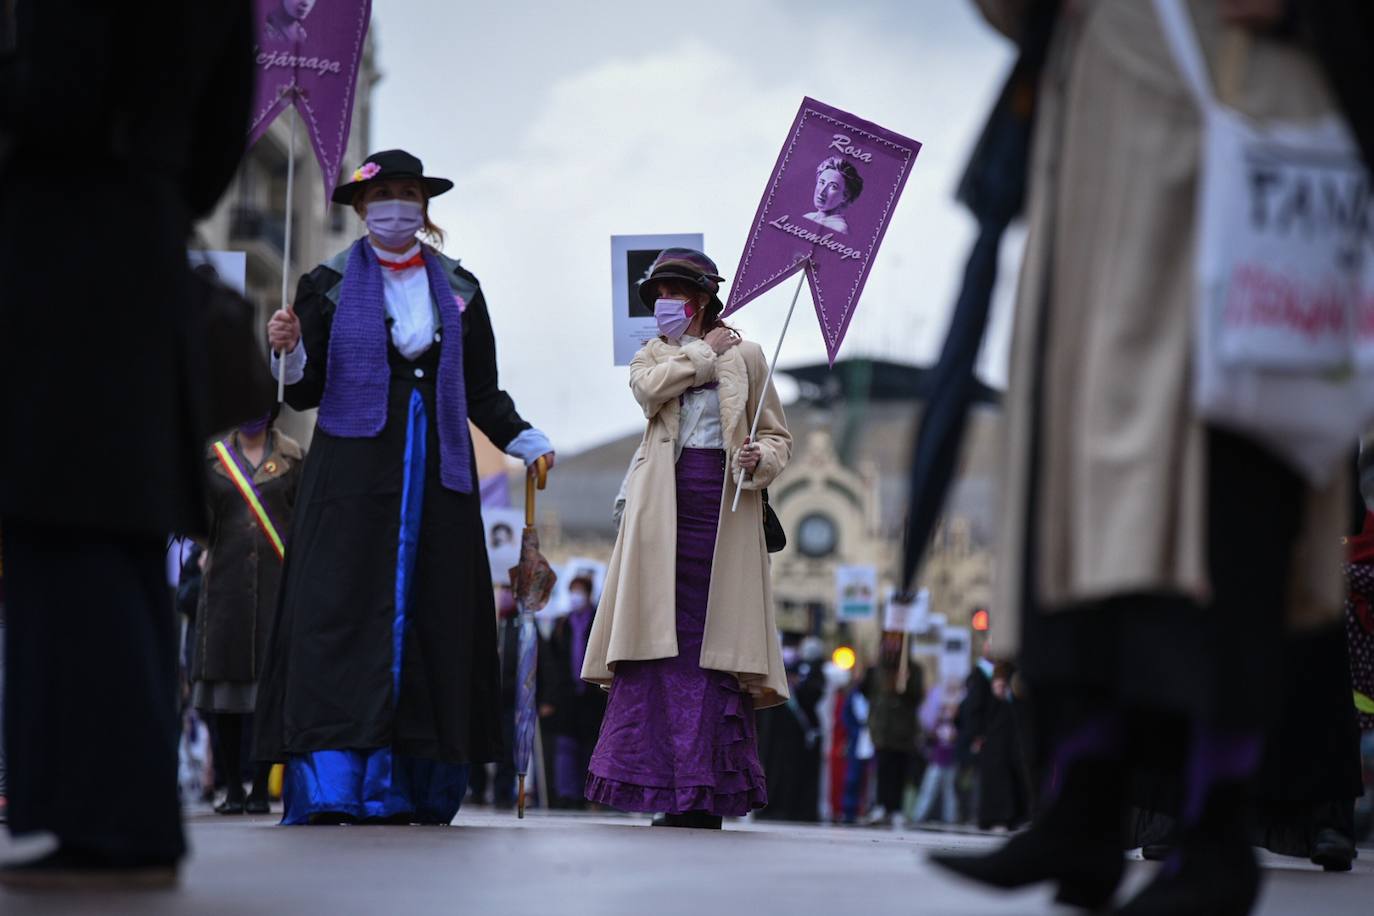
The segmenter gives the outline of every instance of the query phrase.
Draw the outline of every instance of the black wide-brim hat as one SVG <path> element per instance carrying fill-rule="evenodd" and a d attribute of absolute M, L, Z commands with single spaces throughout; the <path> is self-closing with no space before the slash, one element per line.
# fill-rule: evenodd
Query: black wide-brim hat
<path fill-rule="evenodd" d="M 453 188 L 453 182 L 448 179 L 423 175 L 422 160 L 403 150 L 386 150 L 369 155 L 360 167 L 352 173 L 350 181 L 337 187 L 331 195 L 332 202 L 351 206 L 358 192 L 368 183 L 393 179 L 407 179 L 419 181 L 423 187 L 427 199 L 440 195 Z"/>
<path fill-rule="evenodd" d="M 638 293 L 642 303 L 648 310 L 653 311 L 657 296 L 654 286 L 655 281 L 673 279 L 682 281 L 711 295 L 710 309 L 719 314 L 725 307 L 718 297 L 720 286 L 724 279 L 718 272 L 715 262 L 701 252 L 686 248 L 669 248 L 662 251 L 652 265 L 647 276 L 639 284 Z"/>

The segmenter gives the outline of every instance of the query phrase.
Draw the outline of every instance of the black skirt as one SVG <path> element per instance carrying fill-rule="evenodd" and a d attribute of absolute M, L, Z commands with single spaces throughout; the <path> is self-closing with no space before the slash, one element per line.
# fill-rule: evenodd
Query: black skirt
<path fill-rule="evenodd" d="M 499 681 L 494 604 L 477 487 L 468 495 L 445 488 L 440 481 L 437 421 L 428 423 L 424 494 L 414 574 L 403 637 L 398 682 L 393 671 L 398 552 L 408 411 L 413 392 L 420 392 L 428 417 L 436 417 L 434 380 L 438 369 L 438 346 L 411 362 L 388 346 L 391 375 L 386 426 L 376 438 L 341 438 L 317 429 L 303 472 L 267 664 L 260 686 L 255 726 L 257 759 L 274 761 L 314 751 L 390 747 L 402 754 L 452 763 L 488 762 L 500 754 Z"/>

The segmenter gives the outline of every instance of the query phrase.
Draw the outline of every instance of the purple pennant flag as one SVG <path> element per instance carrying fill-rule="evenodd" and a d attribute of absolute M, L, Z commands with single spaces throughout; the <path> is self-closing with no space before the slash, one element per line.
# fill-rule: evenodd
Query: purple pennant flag
<path fill-rule="evenodd" d="M 832 366 L 853 316 L 876 251 L 922 144 L 812 99 L 804 99 L 760 203 L 723 315 L 729 315 L 804 268 L 825 340 L 829 360 Z"/>
<path fill-rule="evenodd" d="M 294 102 L 322 170 L 326 201 L 334 188 L 343 163 L 351 121 L 358 71 L 370 18 L 371 0 L 326 0 L 318 5 L 316 0 L 255 0 L 256 45 L 254 55 L 257 76 L 256 95 L 248 140 L 249 147 L 264 135 L 273 120 Z"/>

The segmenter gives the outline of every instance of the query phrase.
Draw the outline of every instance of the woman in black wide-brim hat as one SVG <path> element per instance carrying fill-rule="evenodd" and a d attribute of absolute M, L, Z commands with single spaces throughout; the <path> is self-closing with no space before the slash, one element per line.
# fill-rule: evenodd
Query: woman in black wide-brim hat
<path fill-rule="evenodd" d="M 437 250 L 444 236 L 428 217 L 428 199 L 453 187 L 449 180 L 425 176 L 419 159 L 401 150 L 374 153 L 332 197 L 353 207 L 367 223 L 368 235 L 301 278 L 293 308 L 275 313 L 269 324 L 274 373 L 285 373 L 287 403 L 299 410 L 319 407 L 316 430 L 303 473 L 267 664 L 259 689 L 255 728 L 257 758 L 286 762 L 284 823 L 448 823 L 456 813 L 467 788 L 468 766 L 493 760 L 501 749 L 495 612 L 468 421 L 525 464 L 554 456 L 547 438 L 524 421 L 498 383 L 493 332 L 478 279 Z"/>

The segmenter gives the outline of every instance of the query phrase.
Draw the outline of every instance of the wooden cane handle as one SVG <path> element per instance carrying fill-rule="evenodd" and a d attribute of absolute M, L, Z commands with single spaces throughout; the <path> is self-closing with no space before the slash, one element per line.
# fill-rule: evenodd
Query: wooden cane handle
<path fill-rule="evenodd" d="M 536 499 L 535 494 L 536 488 L 543 491 L 547 486 L 548 466 L 547 459 L 541 456 L 536 462 L 532 474 L 527 474 L 526 487 L 526 502 L 525 523 L 527 527 L 534 527 L 536 518 L 535 505 Z"/>

